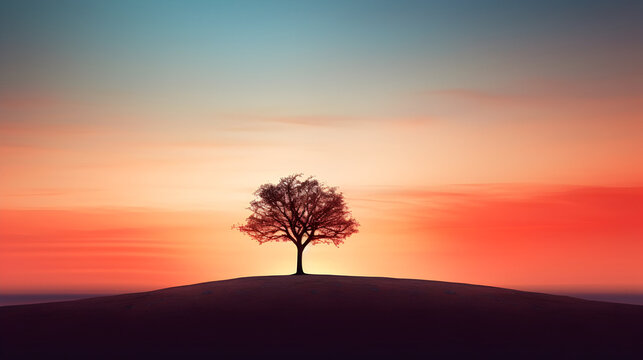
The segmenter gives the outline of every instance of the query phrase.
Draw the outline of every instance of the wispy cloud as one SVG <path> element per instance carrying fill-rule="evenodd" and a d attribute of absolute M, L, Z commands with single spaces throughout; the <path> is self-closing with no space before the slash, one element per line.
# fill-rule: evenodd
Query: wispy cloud
<path fill-rule="evenodd" d="M 17 111 L 51 109 L 58 108 L 69 105 L 70 103 L 52 94 L 38 93 L 24 93 L 26 92 L 18 93 L 14 92 L 12 93 L 4 92 L 0 94 L 0 110 L 4 110 Z"/>
<path fill-rule="evenodd" d="M 396 188 L 372 189 L 350 200 L 381 218 L 385 216 L 392 221 L 405 224 L 405 231 L 423 230 L 427 233 L 442 233 L 446 231 L 461 240 L 492 244 L 511 238 L 516 241 L 544 241 L 553 234 L 562 235 L 568 240 L 575 242 L 586 236 L 601 234 L 601 238 L 592 240 L 607 244 L 630 243 L 632 236 L 643 236 L 643 222 L 639 216 L 643 211 L 643 187 L 623 187 L 512 185 L 496 185 L 458 186 L 448 189 Z"/>
<path fill-rule="evenodd" d="M 96 188 L 33 188 L 28 189 L 24 189 L 20 191 L 7 192 L 3 192 L 3 196 L 14 197 L 40 197 L 57 196 L 61 196 L 85 192 L 100 191 L 100 189 Z"/>
<path fill-rule="evenodd" d="M 429 271 L 442 271 L 458 279 L 483 283 L 491 279 L 506 286 L 520 284 L 570 286 L 580 288 L 625 288 L 643 286 L 639 255 L 643 252 L 643 244 L 640 240 L 643 236 L 643 187 L 615 187 L 548 185 L 496 185 L 457 186 L 453 189 L 408 188 L 404 189 L 370 189 L 359 196 L 373 201 L 353 200 L 363 222 L 361 233 L 363 237 L 374 237 L 384 232 L 388 239 L 395 239 L 391 245 L 411 248 L 418 254 L 415 266 L 421 268 L 423 262 Z"/>
<path fill-rule="evenodd" d="M 643 100 L 643 92 L 612 92 L 590 91 L 574 86 L 561 84 L 545 86 L 522 86 L 518 89 L 493 90 L 470 88 L 452 88 L 428 90 L 417 94 L 418 98 L 438 100 L 447 100 L 473 103 L 481 105 L 512 106 L 544 105 L 548 104 L 552 105 L 597 104 L 603 104 L 620 103 L 633 105 Z"/>
<path fill-rule="evenodd" d="M 208 221 L 214 213 L 169 211 L 157 209 L 99 208 L 92 209 L 0 209 L 0 271 L 3 275 L 2 289 L 38 286 L 53 288 L 64 286 L 72 287 L 88 283 L 86 277 L 99 273 L 101 277 L 95 280 L 94 285 L 98 288 L 112 284 L 148 286 L 148 281 L 152 284 L 172 284 L 172 279 L 185 271 L 190 252 L 210 235 L 212 226 Z M 86 274 L 79 278 L 70 274 Z"/>
<path fill-rule="evenodd" d="M 362 119 L 351 117 L 334 116 L 312 115 L 290 115 L 240 114 L 231 114 L 218 114 L 214 116 L 215 121 L 214 126 L 220 130 L 235 132 L 246 132 L 283 131 L 285 127 L 299 126 L 304 127 L 340 127 L 348 125 L 352 125 L 356 122 L 365 121 Z"/>

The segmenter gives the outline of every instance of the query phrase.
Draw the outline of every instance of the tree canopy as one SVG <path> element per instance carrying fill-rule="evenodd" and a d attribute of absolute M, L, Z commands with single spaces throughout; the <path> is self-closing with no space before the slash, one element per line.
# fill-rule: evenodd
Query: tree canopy
<path fill-rule="evenodd" d="M 297 273 L 304 273 L 301 264 L 301 256 L 305 247 L 310 244 L 326 243 L 338 246 L 348 237 L 357 232 L 359 224 L 352 216 L 346 205 L 343 195 L 336 187 L 329 187 L 310 177 L 302 180 L 302 174 L 295 174 L 283 178 L 276 184 L 265 184 L 260 186 L 254 194 L 256 198 L 250 204 L 251 215 L 246 219 L 246 223 L 236 227 L 242 232 L 261 243 L 272 241 L 289 241 L 296 245 L 298 252 L 298 264 Z"/>

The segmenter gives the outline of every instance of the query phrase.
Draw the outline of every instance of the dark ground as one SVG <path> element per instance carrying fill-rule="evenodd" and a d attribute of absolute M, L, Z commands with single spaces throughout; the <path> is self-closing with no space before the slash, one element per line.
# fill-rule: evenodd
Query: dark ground
<path fill-rule="evenodd" d="M 567 297 L 464 284 L 401 279 L 316 275 L 254 277 L 212 282 L 147 292 L 54 303 L 0 307 L 0 358 L 120 358 L 285 358 L 309 359 L 323 358 L 462 358 L 570 358 L 643 359 L 643 306 L 597 302 Z"/>

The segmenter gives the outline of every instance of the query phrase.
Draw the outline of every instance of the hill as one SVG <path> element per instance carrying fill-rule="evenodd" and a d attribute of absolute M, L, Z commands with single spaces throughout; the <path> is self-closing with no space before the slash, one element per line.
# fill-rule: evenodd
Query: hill
<path fill-rule="evenodd" d="M 403 279 L 318 275 L 253 277 L 211 282 L 146 292 L 54 303 L 0 307 L 0 357 L 4 359 L 44 357 L 86 358 L 185 357 L 269 357 L 294 358 L 351 357 L 358 358 L 391 356 L 425 358 L 437 355 L 452 358 L 460 356 L 506 358 L 581 358 L 586 357 L 643 358 L 643 306 L 597 302 L 568 297 L 457 283 Z"/>

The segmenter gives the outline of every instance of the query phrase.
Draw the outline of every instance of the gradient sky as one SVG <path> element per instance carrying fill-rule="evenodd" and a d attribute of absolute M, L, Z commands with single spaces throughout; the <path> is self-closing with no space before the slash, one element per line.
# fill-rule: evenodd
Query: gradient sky
<path fill-rule="evenodd" d="M 295 272 L 295 247 L 284 242 L 260 245 L 230 228 L 250 215 L 246 209 L 257 186 L 299 171 L 341 188 L 362 229 L 340 247 L 319 245 L 307 248 L 303 263 L 307 272 L 437 279 L 534 290 L 643 291 L 643 3 L 639 1 L 228 1 L 55 1 L 4 1 L 0 3 L 0 293 L 99 293 L 135 291 L 234 277 Z"/>

